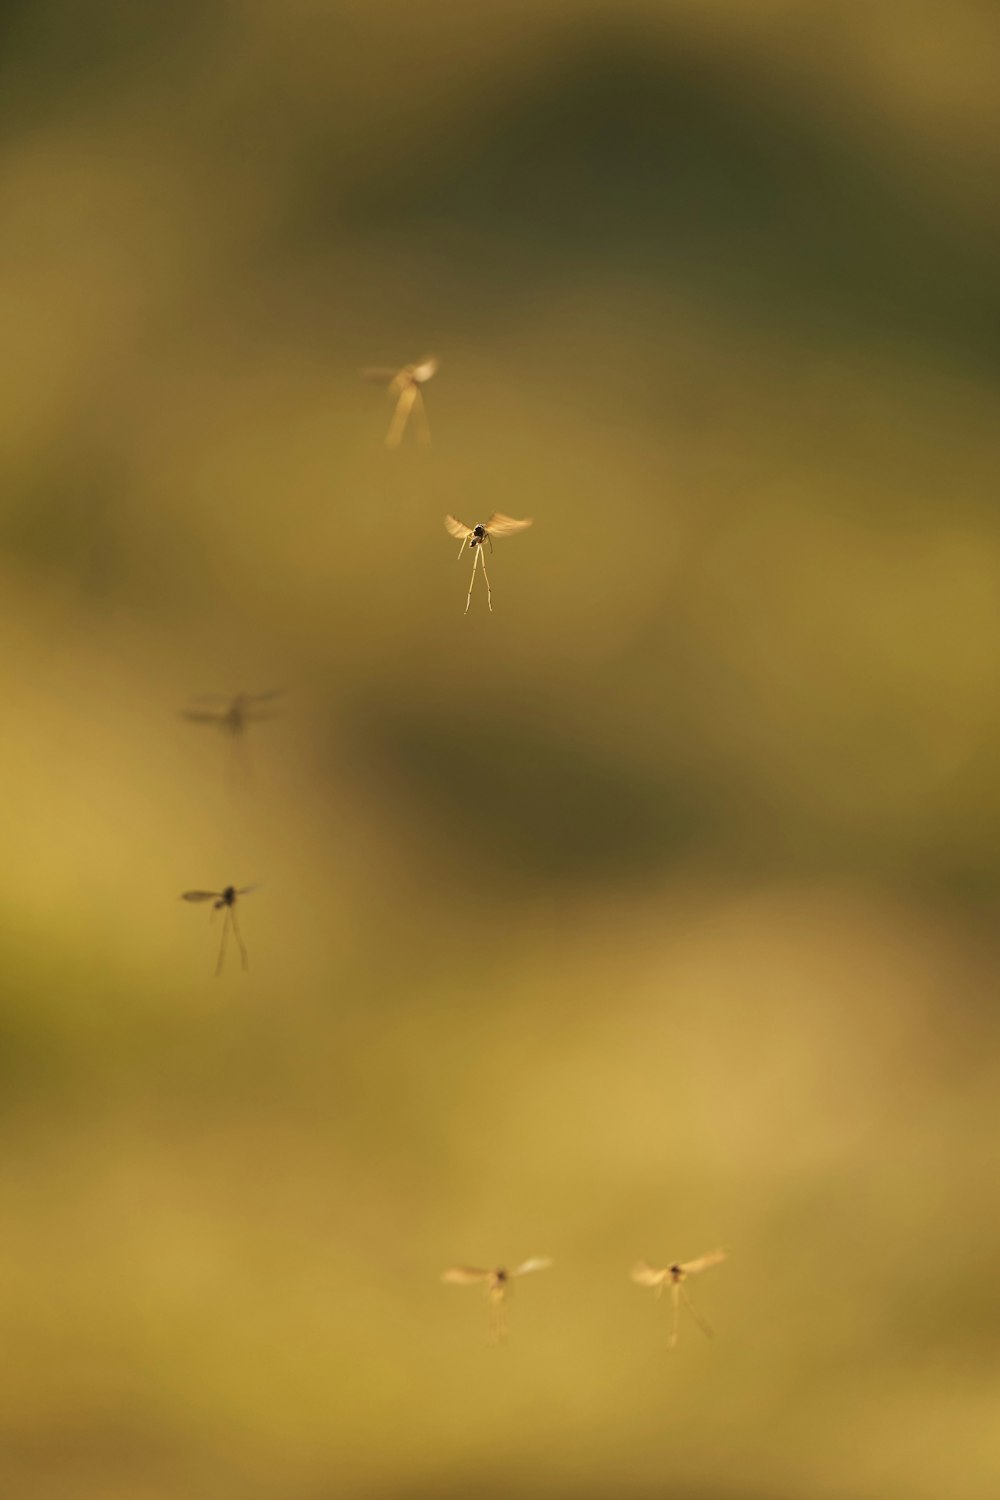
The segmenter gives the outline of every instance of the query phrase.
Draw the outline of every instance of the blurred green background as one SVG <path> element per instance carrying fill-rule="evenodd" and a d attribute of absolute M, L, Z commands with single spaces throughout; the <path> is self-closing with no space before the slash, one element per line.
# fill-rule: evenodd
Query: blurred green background
<path fill-rule="evenodd" d="M 994 4 L 780 0 L 225 1 L 205 5 L 37 0 L 7 8 L 0 73 L 0 668 L 3 696 L 0 1318 L 0 1494 L 8 1500 L 325 1500 L 333 1496 L 733 1500 L 971 1500 L 1000 1493 L 996 990 L 1000 841 L 1000 530 L 998 491 L 1000 17 Z M 693 1288 L 716 1341 L 686 1321 L 670 1355 L 665 1308 L 627 1280 L 633 1260 L 690 1258 L 720 1243 L 732 1259 Z M 443 364 L 426 391 L 434 448 L 383 448 L 389 404 L 357 371 L 435 353 Z M 487 1348 L 485 1305 L 437 1280 L 451 1262 L 509 1263 L 537 1253 L 557 1265 L 516 1288 L 505 1347 Z M 284 689 L 280 717 L 253 730 L 237 777 L 224 736 L 178 717 L 193 692 Z M 441 526 L 447 510 L 474 524 L 495 509 L 536 518 L 533 530 L 496 546 L 492 617 Z M 180 890 L 262 881 L 241 909 L 252 972 L 213 978 L 218 932 Z"/>

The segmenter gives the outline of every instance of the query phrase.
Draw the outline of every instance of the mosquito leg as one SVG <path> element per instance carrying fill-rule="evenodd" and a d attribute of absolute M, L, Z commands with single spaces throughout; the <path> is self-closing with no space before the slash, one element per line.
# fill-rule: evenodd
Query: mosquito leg
<path fill-rule="evenodd" d="M 467 539 L 463 541 L 461 546 L 458 560 L 461 560 L 463 554 L 465 550 L 468 543 Z"/>
<path fill-rule="evenodd" d="M 247 950 L 241 936 L 236 913 L 234 908 L 230 908 L 229 914 L 232 926 L 241 954 L 242 965 L 244 972 L 248 971 L 249 967 Z"/>
<path fill-rule="evenodd" d="M 485 563 L 485 557 L 483 554 L 482 559 L 482 567 L 486 583 L 488 594 L 488 603 L 489 611 L 492 612 L 491 590 Z M 480 547 L 480 552 L 482 552 L 482 548 Z"/>
<path fill-rule="evenodd" d="M 495 1345 L 500 1343 L 504 1338 L 506 1331 L 505 1311 L 503 1294 L 491 1293 L 490 1304 L 490 1319 L 488 1335 L 488 1342 Z"/>
<path fill-rule="evenodd" d="M 227 907 L 224 914 L 222 934 L 220 948 L 215 973 L 217 978 L 221 974 L 224 961 L 229 925 L 229 918 L 231 909 Z"/>
<path fill-rule="evenodd" d="M 415 385 L 407 385 L 401 392 L 386 438 L 386 446 L 390 448 L 398 447 L 403 435 L 407 421 L 417 393 Z"/>
<path fill-rule="evenodd" d="M 668 1346 L 671 1350 L 676 1347 L 678 1335 L 679 1309 L 680 1301 L 680 1284 L 675 1282 L 671 1285 L 672 1317 L 671 1332 L 669 1337 Z"/>
<path fill-rule="evenodd" d="M 679 1289 L 685 1302 L 696 1322 L 706 1336 L 710 1339 L 714 1337 L 713 1331 L 708 1323 L 699 1313 L 686 1289 L 680 1286 Z"/>
<path fill-rule="evenodd" d="M 414 388 L 415 399 L 413 405 L 417 436 L 419 442 L 430 446 L 431 438 L 425 405 L 419 387 Z"/>
<path fill-rule="evenodd" d="M 471 602 L 471 597 L 477 570 L 479 564 L 481 548 L 477 547 L 474 551 L 474 561 L 472 573 L 465 612 L 467 615 Z"/>

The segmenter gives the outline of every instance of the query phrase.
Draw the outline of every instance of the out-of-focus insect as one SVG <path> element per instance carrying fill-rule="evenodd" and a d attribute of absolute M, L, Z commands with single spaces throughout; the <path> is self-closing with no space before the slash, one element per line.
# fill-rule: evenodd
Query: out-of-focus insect
<path fill-rule="evenodd" d="M 232 697 L 220 694 L 196 695 L 191 701 L 202 706 L 181 710 L 181 716 L 189 722 L 216 727 L 230 739 L 232 747 L 230 770 L 234 786 L 248 782 L 250 775 L 249 751 L 246 742 L 246 732 L 249 725 L 275 718 L 275 712 L 268 706 L 281 695 L 281 688 L 261 693 L 239 693 Z"/>
<path fill-rule="evenodd" d="M 449 534 L 462 542 L 459 555 L 459 561 L 467 546 L 474 551 L 474 562 L 465 612 L 469 610 L 478 565 L 481 561 L 488 594 L 488 607 L 492 613 L 491 590 L 485 563 L 484 544 L 488 544 L 492 554 L 494 537 L 500 537 L 518 532 L 532 525 L 531 518 L 519 520 L 494 512 L 486 522 L 470 527 L 452 515 L 445 516 L 445 526 Z"/>
<path fill-rule="evenodd" d="M 510 1284 L 512 1279 L 537 1271 L 549 1268 L 553 1263 L 551 1259 L 544 1257 L 533 1257 L 510 1270 L 503 1267 L 484 1269 L 465 1266 L 450 1268 L 442 1274 L 442 1281 L 458 1285 L 485 1284 L 490 1309 L 489 1342 L 498 1342 L 506 1335 L 505 1299 L 511 1289 Z"/>
<path fill-rule="evenodd" d="M 672 1322 L 669 1344 L 671 1349 L 676 1346 L 678 1331 L 679 1307 L 682 1297 L 698 1325 L 708 1337 L 712 1337 L 712 1330 L 696 1309 L 691 1298 L 683 1284 L 689 1276 L 697 1275 L 725 1260 L 726 1251 L 719 1249 L 685 1263 L 676 1263 L 661 1269 L 651 1267 L 646 1261 L 640 1261 L 631 1272 L 632 1279 L 640 1285 L 655 1288 L 657 1297 L 661 1296 L 664 1285 L 670 1285 L 672 1305 Z"/>
<path fill-rule="evenodd" d="M 196 695 L 192 701 L 206 704 L 204 708 L 181 710 L 181 716 L 191 722 L 214 725 L 225 733 L 235 737 L 241 736 L 249 723 L 275 718 L 274 711 L 261 707 L 280 696 L 282 689 L 277 689 L 257 694 L 239 693 L 231 698 L 218 694 Z"/>
<path fill-rule="evenodd" d="M 182 893 L 181 899 L 193 903 L 212 902 L 212 920 L 216 911 L 224 910 L 222 935 L 218 959 L 215 972 L 217 977 L 222 971 L 229 927 L 231 925 L 241 953 L 242 966 L 245 972 L 249 967 L 247 951 L 241 935 L 235 908 L 238 897 L 244 896 L 256 888 L 255 886 L 236 888 L 230 885 L 219 891 L 192 890 Z"/>
<path fill-rule="evenodd" d="M 439 362 L 436 357 L 428 356 L 420 364 L 408 365 L 398 370 L 378 367 L 362 370 L 362 378 L 388 385 L 389 396 L 396 398 L 396 405 L 385 439 L 387 448 L 399 447 L 411 412 L 415 414 L 417 441 L 430 444 L 430 432 L 420 386 L 428 381 L 438 370 Z"/>

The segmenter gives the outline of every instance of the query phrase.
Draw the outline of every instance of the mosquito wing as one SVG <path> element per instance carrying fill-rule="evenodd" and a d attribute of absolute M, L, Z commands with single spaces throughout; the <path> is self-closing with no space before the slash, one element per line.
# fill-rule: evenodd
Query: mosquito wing
<path fill-rule="evenodd" d="M 192 890 L 182 893 L 181 898 L 186 901 L 198 903 L 210 900 L 215 900 L 220 898 L 223 893 L 215 891 Z"/>
<path fill-rule="evenodd" d="M 726 1251 L 720 1249 L 708 1253 L 692 1261 L 681 1264 L 680 1269 L 686 1275 L 693 1275 L 698 1274 L 724 1261 L 727 1257 Z"/>
<path fill-rule="evenodd" d="M 472 529 L 449 513 L 445 518 L 444 522 L 446 529 L 451 535 L 457 539 L 466 540 L 472 533 Z"/>
<path fill-rule="evenodd" d="M 553 1263 L 552 1259 L 547 1257 L 536 1257 L 527 1259 L 510 1272 L 510 1276 L 521 1276 L 529 1273 L 546 1269 L 551 1267 Z"/>
<path fill-rule="evenodd" d="M 515 519 L 500 513 L 494 513 L 485 524 L 486 531 L 493 536 L 498 537 L 514 533 L 530 527 L 533 523 L 531 518 L 523 519 Z"/>
<path fill-rule="evenodd" d="M 640 1261 L 631 1272 L 631 1279 L 639 1285 L 650 1287 L 660 1286 L 668 1274 L 667 1268 L 659 1269 L 654 1268 L 644 1261 Z"/>
<path fill-rule="evenodd" d="M 488 1280 L 491 1274 L 488 1270 L 463 1266 L 451 1268 L 442 1273 L 441 1280 L 447 1283 L 463 1285 L 467 1285 L 482 1281 Z"/>
<path fill-rule="evenodd" d="M 260 883 L 255 883 L 243 888 L 237 888 L 236 895 L 241 896 L 250 893 L 260 888 Z"/>
<path fill-rule="evenodd" d="M 219 712 L 188 710 L 180 711 L 180 716 L 189 722 L 218 725 L 223 717 Z"/>
<path fill-rule="evenodd" d="M 259 693 L 243 695 L 246 701 L 250 703 L 263 703 L 272 701 L 282 695 L 284 689 L 275 689 Z"/>
<path fill-rule="evenodd" d="M 433 356 L 429 356 L 419 364 L 409 368 L 412 379 L 419 383 L 423 383 L 430 379 L 437 371 L 439 367 L 439 360 Z"/>

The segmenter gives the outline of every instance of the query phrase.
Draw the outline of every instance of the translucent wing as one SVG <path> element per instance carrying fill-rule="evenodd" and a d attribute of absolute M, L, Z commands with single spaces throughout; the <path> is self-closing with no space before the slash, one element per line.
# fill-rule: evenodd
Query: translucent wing
<path fill-rule="evenodd" d="M 552 1266 L 553 1262 L 549 1257 L 533 1257 L 523 1262 L 509 1273 L 513 1276 L 521 1276 L 532 1272 L 546 1269 Z"/>
<path fill-rule="evenodd" d="M 420 364 L 410 367 L 410 375 L 417 383 L 423 383 L 430 379 L 437 371 L 439 367 L 439 360 L 433 356 L 428 356 Z"/>
<path fill-rule="evenodd" d="M 243 888 L 237 888 L 236 894 L 242 896 L 260 888 L 258 882 Z"/>
<path fill-rule="evenodd" d="M 523 519 L 517 519 L 511 518 L 501 513 L 494 513 L 485 524 L 486 531 L 493 536 L 497 537 L 517 532 L 530 527 L 533 523 L 531 518 Z"/>
<path fill-rule="evenodd" d="M 182 893 L 181 899 L 190 902 L 203 902 L 209 900 L 214 900 L 220 898 L 222 893 L 215 891 L 211 891 L 194 890 Z"/>
<path fill-rule="evenodd" d="M 727 1257 L 726 1252 L 720 1249 L 708 1253 L 692 1261 L 681 1264 L 680 1269 L 686 1275 L 698 1274 L 724 1261 Z"/>
<path fill-rule="evenodd" d="M 221 720 L 221 714 L 209 711 L 200 711 L 186 710 L 180 712 L 180 716 L 191 722 L 206 724 L 218 724 Z"/>
<path fill-rule="evenodd" d="M 472 529 L 462 522 L 450 514 L 445 517 L 444 522 L 446 529 L 451 535 L 457 539 L 466 540 L 472 533 Z"/>
<path fill-rule="evenodd" d="M 638 1284 L 649 1287 L 655 1287 L 661 1285 L 668 1274 L 668 1269 L 658 1269 L 651 1267 L 646 1261 L 640 1261 L 631 1272 L 631 1279 Z"/>
<path fill-rule="evenodd" d="M 275 689 L 259 693 L 242 695 L 248 702 L 255 703 L 262 703 L 272 701 L 282 695 L 284 689 Z"/>
<path fill-rule="evenodd" d="M 471 1284 L 489 1279 L 491 1273 L 487 1270 L 469 1267 L 454 1267 L 443 1272 L 441 1278 L 443 1282 L 462 1285 Z"/>

